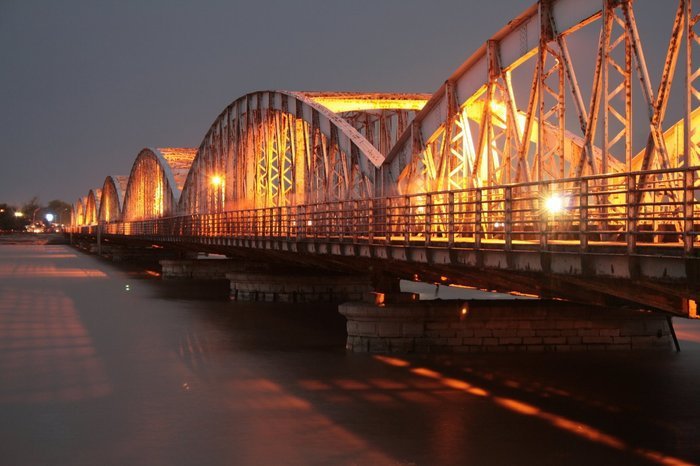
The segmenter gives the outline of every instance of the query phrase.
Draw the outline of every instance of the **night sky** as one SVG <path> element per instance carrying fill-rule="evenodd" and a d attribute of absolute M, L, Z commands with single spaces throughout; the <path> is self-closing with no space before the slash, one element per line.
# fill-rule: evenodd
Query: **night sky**
<path fill-rule="evenodd" d="M 143 147 L 197 147 L 216 116 L 233 100 L 249 92 L 268 89 L 406 92 L 433 92 L 480 45 L 533 2 L 529 0 L 326 0 L 188 1 L 156 0 L 101 1 L 89 0 L 0 0 L 0 154 L 0 201 L 20 205 L 36 195 L 44 202 L 58 198 L 72 203 L 93 187 L 101 187 L 106 174 L 128 175 L 133 160 Z M 640 0 L 636 2 L 640 30 L 659 29 L 655 39 L 644 43 L 655 88 L 655 71 L 663 61 L 676 1 Z"/>

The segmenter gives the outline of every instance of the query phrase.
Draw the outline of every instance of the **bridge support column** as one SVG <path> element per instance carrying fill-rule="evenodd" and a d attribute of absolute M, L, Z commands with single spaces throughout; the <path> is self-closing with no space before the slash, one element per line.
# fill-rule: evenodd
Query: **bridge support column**
<path fill-rule="evenodd" d="M 228 273 L 239 272 L 243 272 L 251 270 L 260 270 L 260 264 L 255 265 L 247 262 L 235 259 L 198 258 L 200 259 L 170 259 L 160 260 L 161 270 L 161 277 L 164 279 L 186 279 L 217 280 L 226 279 Z"/>
<path fill-rule="evenodd" d="M 339 305 L 339 312 L 346 317 L 348 335 L 346 349 L 356 352 L 396 353 L 463 352 L 494 352 L 515 351 L 542 352 L 606 350 L 671 350 L 671 330 L 666 315 L 647 312 L 592 307 L 557 301 L 518 301 L 512 300 L 492 301 L 428 301 L 390 304 L 378 304 L 374 302 L 352 302 Z"/>
<path fill-rule="evenodd" d="M 338 275 L 298 270 L 278 273 L 258 273 L 242 272 L 225 274 L 230 281 L 230 296 L 232 300 L 251 301 L 292 302 L 337 302 L 360 299 L 364 293 L 371 289 L 370 280 L 367 276 L 345 275 Z"/>

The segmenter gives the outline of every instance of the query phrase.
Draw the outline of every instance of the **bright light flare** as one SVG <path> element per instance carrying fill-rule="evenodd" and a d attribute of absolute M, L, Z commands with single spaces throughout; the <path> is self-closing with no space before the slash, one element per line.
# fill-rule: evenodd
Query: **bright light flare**
<path fill-rule="evenodd" d="M 45 215 L 45 219 L 50 223 L 52 223 L 55 218 L 55 215 L 51 213 L 48 213 Z"/>
<path fill-rule="evenodd" d="M 544 206 L 546 211 L 551 214 L 557 214 L 563 212 L 566 206 L 566 199 L 562 196 L 558 194 L 554 193 L 547 197 L 544 202 Z"/>
<path fill-rule="evenodd" d="M 212 185 L 217 187 L 221 185 L 223 182 L 223 181 L 222 177 L 218 175 L 215 175 L 211 177 L 210 181 Z"/>

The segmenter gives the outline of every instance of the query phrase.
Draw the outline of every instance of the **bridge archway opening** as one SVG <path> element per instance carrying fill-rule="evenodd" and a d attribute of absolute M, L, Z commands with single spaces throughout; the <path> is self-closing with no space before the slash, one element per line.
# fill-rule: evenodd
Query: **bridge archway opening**
<path fill-rule="evenodd" d="M 141 220 L 154 219 L 173 215 L 179 197 L 183 179 L 188 167 L 182 167 L 190 164 L 196 152 L 192 149 L 178 149 L 172 148 L 154 149 L 146 148 L 139 153 L 132 167 L 126 189 L 122 209 L 122 219 L 127 222 Z"/>
<path fill-rule="evenodd" d="M 83 198 L 79 198 L 73 205 L 71 215 L 71 222 L 73 226 L 81 226 L 85 225 L 85 206 Z"/>
<path fill-rule="evenodd" d="M 127 176 L 107 176 L 103 184 L 98 218 L 99 222 L 103 222 L 107 223 L 121 221 L 121 213 L 124 194 L 128 181 Z"/>
<path fill-rule="evenodd" d="M 98 215 L 100 208 L 100 203 L 102 192 L 102 190 L 98 188 L 90 189 L 86 199 L 84 219 L 84 225 L 93 225 L 98 223 Z"/>

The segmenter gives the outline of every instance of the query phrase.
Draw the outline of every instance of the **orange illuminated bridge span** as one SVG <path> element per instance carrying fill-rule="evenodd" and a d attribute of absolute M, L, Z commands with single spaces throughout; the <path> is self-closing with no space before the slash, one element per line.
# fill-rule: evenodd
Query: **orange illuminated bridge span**
<path fill-rule="evenodd" d="M 145 149 L 139 153 L 126 185 L 113 176 L 75 204 L 72 232 L 86 237 L 241 255 L 365 271 L 372 265 L 398 275 L 520 293 L 610 305 L 625 305 L 693 317 L 700 294 L 700 260 L 697 253 L 700 229 L 700 112 L 698 104 L 697 7 L 688 0 L 663 3 L 668 19 L 668 46 L 663 61 L 651 69 L 644 53 L 644 42 L 659 41 L 658 31 L 641 31 L 635 19 L 646 11 L 629 0 L 602 2 L 551 0 L 537 2 L 485 41 L 432 95 L 367 93 L 264 91 L 244 95 L 227 106 L 217 117 L 196 149 Z"/>

